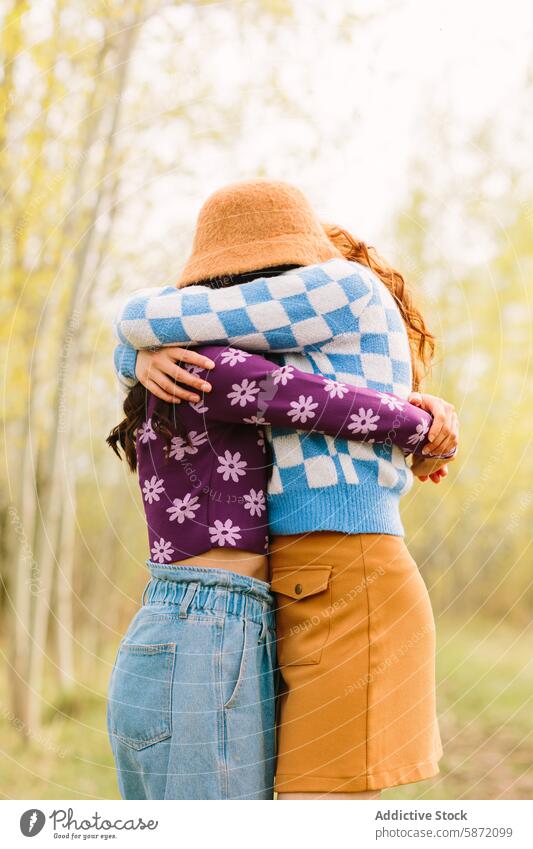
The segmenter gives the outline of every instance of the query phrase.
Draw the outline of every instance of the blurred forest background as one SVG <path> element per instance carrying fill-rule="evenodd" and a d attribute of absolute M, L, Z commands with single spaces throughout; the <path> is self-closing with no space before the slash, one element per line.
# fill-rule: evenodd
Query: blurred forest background
<path fill-rule="evenodd" d="M 438 627 L 439 710 L 445 753 L 439 778 L 387 793 L 388 798 L 530 798 L 533 793 L 531 528 L 533 523 L 531 421 L 533 394 L 530 284 L 533 270 L 533 186 L 530 157 L 533 123 L 532 22 L 527 3 L 509 1 L 502 17 L 495 4 L 396 0 L 385 2 L 251 0 L 220 3 L 152 0 L 1 0 L 0 79 L 2 463 L 0 469 L 0 652 L 0 796 L 4 798 L 117 798 L 118 794 L 105 727 L 105 692 L 115 653 L 145 584 L 146 538 L 136 483 L 103 443 L 120 414 L 120 398 L 113 375 L 111 321 L 119 297 L 140 286 L 171 284 L 188 254 L 197 211 L 208 193 L 231 180 L 258 175 L 294 181 L 306 192 L 323 218 L 341 224 L 375 246 L 408 277 L 439 340 L 438 363 L 425 388 L 454 402 L 461 417 L 461 452 L 444 484 L 416 484 L 403 507 L 409 543 L 431 593 Z"/>

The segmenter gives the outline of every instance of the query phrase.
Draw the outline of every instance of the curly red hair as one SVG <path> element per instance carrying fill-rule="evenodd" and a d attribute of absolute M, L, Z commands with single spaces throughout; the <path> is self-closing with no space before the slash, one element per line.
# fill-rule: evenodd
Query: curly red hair
<path fill-rule="evenodd" d="M 428 328 L 420 311 L 414 304 L 412 294 L 401 273 L 389 265 L 377 252 L 373 247 L 355 238 L 346 230 L 336 225 L 323 224 L 324 230 L 337 249 L 349 260 L 358 262 L 370 268 L 380 279 L 391 293 L 398 306 L 407 330 L 411 353 L 413 390 L 418 391 L 420 384 L 431 368 L 436 346 L 435 338 Z"/>

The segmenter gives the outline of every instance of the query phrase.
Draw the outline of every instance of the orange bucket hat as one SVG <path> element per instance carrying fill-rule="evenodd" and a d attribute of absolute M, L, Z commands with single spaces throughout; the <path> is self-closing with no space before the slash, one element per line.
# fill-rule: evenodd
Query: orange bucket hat
<path fill-rule="evenodd" d="M 182 287 L 199 281 L 281 265 L 311 265 L 343 256 L 328 238 L 324 229 L 309 202 L 300 190 L 288 183 L 263 179 L 235 182 L 214 192 L 202 206 L 198 217 L 192 252 L 184 267 L 176 285 Z"/>

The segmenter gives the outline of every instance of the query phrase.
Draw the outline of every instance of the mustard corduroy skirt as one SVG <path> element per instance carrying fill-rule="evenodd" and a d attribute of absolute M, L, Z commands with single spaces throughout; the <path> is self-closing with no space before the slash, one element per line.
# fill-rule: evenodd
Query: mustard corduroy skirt
<path fill-rule="evenodd" d="M 381 789 L 428 778 L 438 773 L 438 761 L 442 754 L 435 704 L 435 627 L 427 588 L 401 537 L 381 534 L 346 535 L 332 531 L 312 534 L 276 537 L 271 546 L 272 587 L 277 599 L 277 636 L 278 660 L 283 681 L 279 701 L 278 744 L 276 791 L 281 792 L 356 792 Z"/>

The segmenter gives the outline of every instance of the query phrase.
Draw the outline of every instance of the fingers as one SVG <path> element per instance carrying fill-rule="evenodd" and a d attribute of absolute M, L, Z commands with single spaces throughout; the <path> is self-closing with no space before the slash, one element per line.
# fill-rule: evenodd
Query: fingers
<path fill-rule="evenodd" d="M 440 483 L 441 479 L 445 478 L 448 474 L 447 466 L 445 466 L 440 469 L 428 475 L 415 475 L 419 481 L 424 482 L 430 480 L 436 484 Z"/>
<path fill-rule="evenodd" d="M 215 367 L 215 363 L 211 359 L 204 356 L 195 351 L 174 346 L 170 346 L 162 349 L 176 361 L 183 362 L 210 370 Z"/>
<path fill-rule="evenodd" d="M 459 423 L 457 415 L 452 407 L 452 411 L 450 417 L 445 426 L 445 428 L 448 432 L 447 436 L 437 448 L 439 454 L 447 454 L 458 448 L 459 434 Z"/>
<path fill-rule="evenodd" d="M 453 405 L 436 396 L 414 392 L 408 399 L 416 406 L 420 406 L 433 416 L 433 421 L 428 434 L 428 444 L 422 453 L 426 455 L 447 453 L 455 448 L 457 443 L 458 425 Z"/>
<path fill-rule="evenodd" d="M 149 380 L 145 385 L 148 390 L 154 395 L 162 400 L 170 403 L 181 403 L 179 400 L 176 402 L 174 398 L 170 394 L 166 392 L 153 380 Z"/>
<path fill-rule="evenodd" d="M 419 476 L 415 475 L 419 481 L 424 482 L 430 479 L 433 483 L 437 484 L 448 475 L 447 467 L 443 467 L 443 468 L 429 475 L 421 475 Z"/>
<path fill-rule="evenodd" d="M 423 399 L 421 393 L 417 392 L 412 392 L 408 398 L 408 402 L 418 407 L 423 407 Z"/>
<path fill-rule="evenodd" d="M 408 399 L 410 403 L 431 413 L 433 421 L 428 434 L 428 443 L 422 450 L 423 456 L 447 455 L 457 448 L 458 440 L 458 419 L 453 405 L 435 396 L 413 392 Z"/>
<path fill-rule="evenodd" d="M 196 375 L 174 363 L 170 358 L 165 364 L 163 371 L 174 380 L 183 383 L 192 388 L 208 392 L 212 389 L 211 384 Z"/>
<path fill-rule="evenodd" d="M 445 454 L 452 450 L 451 444 L 453 440 L 449 431 L 447 422 L 445 420 L 441 427 L 441 429 L 435 441 L 427 446 L 428 451 L 432 456 Z"/>
<path fill-rule="evenodd" d="M 172 399 L 172 401 L 179 399 L 196 403 L 200 400 L 200 396 L 190 392 L 177 384 L 162 371 L 158 371 L 157 373 L 152 375 L 153 380 L 158 384 L 160 388 L 168 394 Z"/>
<path fill-rule="evenodd" d="M 453 406 L 445 402 L 439 400 L 438 403 L 434 403 L 432 411 L 434 418 L 433 423 L 428 435 L 428 444 L 423 448 L 422 453 L 427 456 L 429 454 L 434 455 L 443 455 L 451 452 L 457 447 L 458 441 L 458 419 Z"/>
<path fill-rule="evenodd" d="M 212 368 L 214 365 L 213 361 L 192 351 L 174 347 L 161 349 L 157 360 L 157 364 L 160 370 L 169 377 L 190 387 L 202 391 L 207 392 L 211 391 L 211 384 L 206 381 L 201 377 L 182 367 L 176 361 L 177 359 L 181 363 L 189 363 L 204 368 Z M 196 401 L 201 400 L 196 397 Z"/>
<path fill-rule="evenodd" d="M 428 440 L 431 445 L 426 446 L 428 450 L 422 453 L 433 453 L 433 446 L 439 439 L 441 432 L 446 420 L 446 414 L 444 402 L 439 404 L 434 406 L 430 413 L 433 415 L 433 421 L 428 436 Z"/>
<path fill-rule="evenodd" d="M 431 444 L 430 448 L 431 454 L 447 454 L 457 447 L 458 441 L 458 420 L 454 409 L 451 405 L 447 405 L 444 421 L 439 434 Z"/>
<path fill-rule="evenodd" d="M 183 360 L 206 367 L 211 368 L 212 361 L 194 352 L 179 348 L 167 348 L 156 351 L 140 351 L 137 359 L 136 374 L 140 382 L 157 396 L 163 400 L 173 403 L 178 403 L 183 400 L 193 403 L 200 402 L 200 395 L 189 391 L 188 387 L 205 392 L 211 391 L 211 385 L 196 375 L 176 364 L 175 357 L 184 355 Z M 184 383 L 185 387 L 180 386 L 176 381 Z"/>

